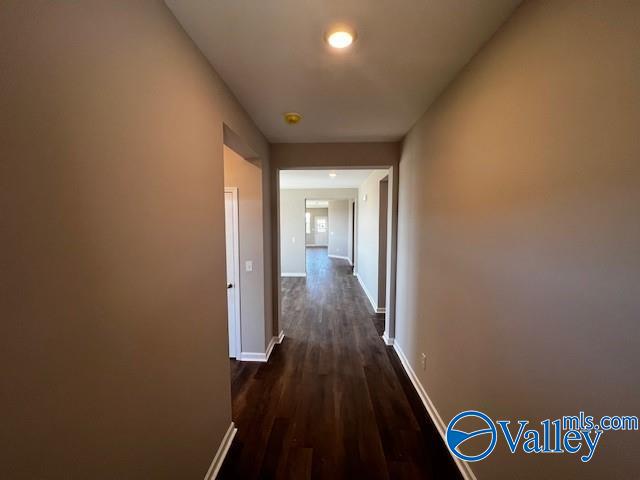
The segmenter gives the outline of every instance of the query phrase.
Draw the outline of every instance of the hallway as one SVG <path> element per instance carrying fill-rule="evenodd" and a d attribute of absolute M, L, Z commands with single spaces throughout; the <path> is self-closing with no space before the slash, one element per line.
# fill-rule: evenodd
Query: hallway
<path fill-rule="evenodd" d="M 435 428 L 430 422 L 394 351 L 386 347 L 380 337 L 383 324 L 382 315 L 373 314 L 367 299 L 346 261 L 328 258 L 326 248 L 308 248 L 307 253 L 307 278 L 283 278 L 283 323 L 286 336 L 282 344 L 276 347 L 268 363 L 231 362 L 233 418 L 239 430 L 219 476 L 224 479 L 281 478 L 301 479 L 310 478 L 374 478 L 457 479 L 459 475 Z"/>

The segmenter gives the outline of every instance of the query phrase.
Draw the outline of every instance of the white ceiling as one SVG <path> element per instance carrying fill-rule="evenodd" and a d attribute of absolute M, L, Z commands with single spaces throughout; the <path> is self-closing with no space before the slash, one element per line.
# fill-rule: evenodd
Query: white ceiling
<path fill-rule="evenodd" d="M 271 142 L 354 141 L 394 140 L 402 137 L 455 75 L 519 4 L 519 0 L 164 0 L 175 16 L 231 89 L 266 136 Z M 325 31 L 337 22 L 344 22 L 357 30 L 357 41 L 346 50 L 331 50 L 323 40 Z M 297 111 L 304 116 L 299 125 L 286 125 L 281 115 L 287 111 Z"/>
<path fill-rule="evenodd" d="M 358 188 L 363 182 L 374 170 L 284 170 L 280 172 L 280 188 L 285 189 L 316 188 Z M 336 172 L 336 177 L 329 177 L 329 172 Z"/>

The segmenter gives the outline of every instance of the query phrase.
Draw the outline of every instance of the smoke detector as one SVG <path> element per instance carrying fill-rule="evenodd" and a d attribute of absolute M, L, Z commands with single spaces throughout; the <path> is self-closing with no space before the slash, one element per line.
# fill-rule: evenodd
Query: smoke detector
<path fill-rule="evenodd" d="M 287 124 L 294 125 L 298 123 L 299 123 L 302 118 L 302 117 L 299 113 L 295 112 L 288 112 L 284 114 L 284 119 Z"/>

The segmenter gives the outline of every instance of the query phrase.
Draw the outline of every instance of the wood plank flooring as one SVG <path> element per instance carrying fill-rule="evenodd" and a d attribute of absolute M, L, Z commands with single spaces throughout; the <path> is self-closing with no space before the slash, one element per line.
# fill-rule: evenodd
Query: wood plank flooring
<path fill-rule="evenodd" d="M 308 248 L 307 253 L 307 278 L 283 279 L 283 324 L 286 337 L 274 350 L 268 363 L 238 362 L 231 360 L 233 416 L 238 432 L 219 475 L 220 479 L 440 479 L 448 480 L 461 478 L 435 427 L 431 422 L 392 348 L 386 347 L 380 337 L 383 326 L 382 316 L 374 314 L 368 301 L 346 261 L 328 258 L 326 248 Z"/>

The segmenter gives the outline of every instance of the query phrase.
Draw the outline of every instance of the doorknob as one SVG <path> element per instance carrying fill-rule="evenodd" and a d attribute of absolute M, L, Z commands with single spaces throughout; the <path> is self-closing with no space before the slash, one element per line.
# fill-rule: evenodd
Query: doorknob
<path fill-rule="evenodd" d="M 232 283 L 228 283 L 227 285 L 227 289 L 231 289 L 233 286 L 233 284 Z"/>

